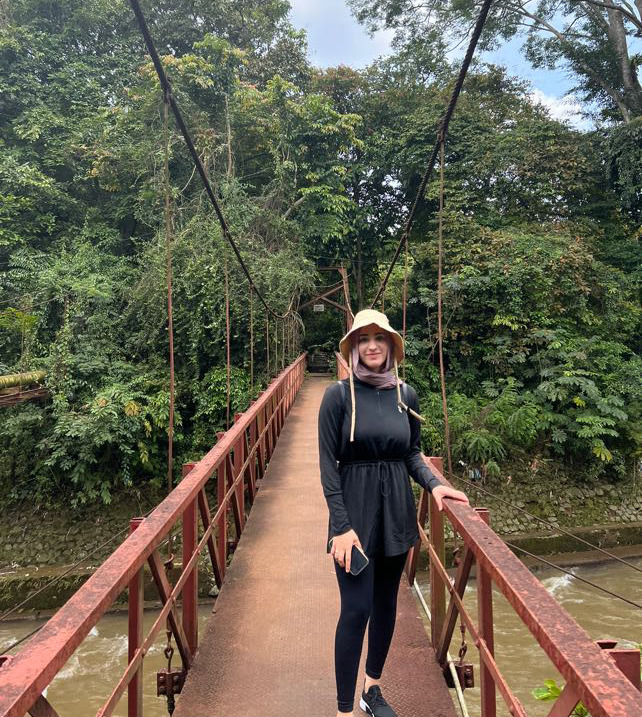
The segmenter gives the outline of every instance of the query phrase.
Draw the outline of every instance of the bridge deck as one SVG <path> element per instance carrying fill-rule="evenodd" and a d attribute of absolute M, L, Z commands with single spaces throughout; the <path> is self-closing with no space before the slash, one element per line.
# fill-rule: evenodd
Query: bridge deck
<path fill-rule="evenodd" d="M 175 712 L 175 717 L 333 717 L 337 711 L 333 658 L 334 633 L 339 609 L 339 596 L 331 557 L 326 554 L 327 510 L 318 475 L 317 413 L 328 378 L 307 378 L 286 422 L 227 575 Z M 452 701 L 435 662 L 412 591 L 402 577 L 399 599 L 396 631 L 382 679 L 382 690 L 401 717 L 456 717 Z M 357 689 L 362 681 L 367 635 Z M 362 714 L 356 700 L 355 715 Z"/>

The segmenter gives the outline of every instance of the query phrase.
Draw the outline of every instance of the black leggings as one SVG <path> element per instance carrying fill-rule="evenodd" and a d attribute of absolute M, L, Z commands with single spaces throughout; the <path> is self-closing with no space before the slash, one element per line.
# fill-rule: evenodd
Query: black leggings
<path fill-rule="evenodd" d="M 334 560 L 341 599 L 341 610 L 335 634 L 335 668 L 338 709 L 343 712 L 353 711 L 355 688 L 365 629 L 368 623 L 368 650 L 366 662 L 366 673 L 377 680 L 381 676 L 395 627 L 397 597 L 400 580 L 408 552 L 394 556 L 372 555 L 367 566 L 357 577 L 347 572 Z"/>

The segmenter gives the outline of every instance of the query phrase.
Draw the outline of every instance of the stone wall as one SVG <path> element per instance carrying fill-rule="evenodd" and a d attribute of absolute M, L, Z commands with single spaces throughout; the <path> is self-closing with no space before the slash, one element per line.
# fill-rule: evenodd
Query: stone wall
<path fill-rule="evenodd" d="M 144 503 L 125 498 L 95 510 L 82 511 L 61 507 L 28 514 L 24 511 L 5 511 L 2 516 L 3 529 L 0 535 L 0 570 L 4 572 L 25 567 L 70 565 L 87 556 L 89 552 L 120 532 L 121 536 L 107 544 L 87 561 L 86 566 L 97 566 L 127 537 L 129 518 L 143 514 L 163 497 L 149 495 Z M 545 478 L 535 474 L 527 480 L 497 480 L 476 484 L 511 504 L 551 523 L 568 528 L 596 525 L 633 523 L 642 520 L 642 487 L 630 481 L 614 485 L 577 485 L 568 477 Z M 551 530 L 535 519 L 468 486 L 462 485 L 474 505 L 489 507 L 492 529 L 504 536 Z"/>
<path fill-rule="evenodd" d="M 3 510 L 1 517 L 2 529 L 0 536 L 0 571 L 27 567 L 69 565 L 75 563 L 103 544 L 108 543 L 89 558 L 86 564 L 90 566 L 99 565 L 128 536 L 129 519 L 144 513 L 163 497 L 150 495 L 144 502 L 123 496 L 108 506 L 75 509 L 65 506 L 42 509 L 19 509 Z"/>
<path fill-rule="evenodd" d="M 127 536 L 129 519 L 143 514 L 163 498 L 149 494 L 145 503 L 123 497 L 110 506 L 94 510 L 74 510 L 64 507 L 30 514 L 19 510 L 5 511 L 2 517 L 3 530 L 0 536 L 0 610 L 6 610 L 65 570 L 62 566 L 73 565 L 103 543 L 103 547 L 79 567 L 59 581 L 26 607 L 27 612 L 53 608 L 63 603 Z M 555 525 L 575 530 L 590 542 L 605 547 L 642 543 L 642 492 L 637 484 L 628 481 L 617 485 L 577 485 L 568 477 L 545 478 L 535 475 L 526 480 L 496 480 L 477 484 L 503 500 L 551 523 L 552 528 L 498 500 L 484 495 L 470 487 L 463 485 L 473 504 L 489 508 L 492 528 L 511 542 L 538 554 L 580 551 L 588 548 L 572 538 L 555 533 Z M 213 578 L 206 554 L 201 556 L 201 574 L 200 586 L 202 595 L 212 594 Z M 180 557 L 179 539 L 173 551 Z M 153 601 L 155 593 L 150 584 L 149 599 Z M 119 537 L 109 543 L 109 538 L 119 533 Z M 447 538 L 453 533 L 447 529 Z"/>
<path fill-rule="evenodd" d="M 598 483 L 590 485 L 578 485 L 567 476 L 548 478 L 534 475 L 527 481 L 522 479 L 518 482 L 502 480 L 476 484 L 492 493 L 496 498 L 488 496 L 470 486 L 462 485 L 474 505 L 487 507 L 490 511 L 491 525 L 496 532 L 505 536 L 553 529 L 536 519 L 543 519 L 552 525 L 566 528 L 585 527 L 594 525 L 632 523 L 642 521 L 642 487 L 631 480 L 614 485 Z M 537 518 L 530 516 L 516 509 L 524 510 Z"/>

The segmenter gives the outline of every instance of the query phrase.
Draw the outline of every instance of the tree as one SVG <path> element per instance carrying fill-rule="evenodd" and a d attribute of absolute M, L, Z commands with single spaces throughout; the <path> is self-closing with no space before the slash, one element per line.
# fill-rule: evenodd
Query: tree
<path fill-rule="evenodd" d="M 642 92 L 638 72 L 640 58 L 632 49 L 634 39 L 642 30 L 642 4 L 637 0 L 634 5 L 624 0 L 497 0 L 486 24 L 481 46 L 488 48 L 515 36 L 523 37 L 526 57 L 537 67 L 567 66 L 578 78 L 577 89 L 587 101 L 596 100 L 601 107 L 604 119 L 629 122 L 642 113 Z M 453 39 L 462 40 L 469 31 L 479 4 L 472 0 L 424 3 L 417 4 L 406 0 L 349 0 L 357 18 L 372 30 L 383 27 L 396 29 L 398 43 L 402 45 L 415 42 L 417 37 L 433 38 L 435 27 Z"/>

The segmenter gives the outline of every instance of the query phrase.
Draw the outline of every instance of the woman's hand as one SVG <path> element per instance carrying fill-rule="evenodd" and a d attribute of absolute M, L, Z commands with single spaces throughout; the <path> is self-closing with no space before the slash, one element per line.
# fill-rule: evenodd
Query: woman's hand
<path fill-rule="evenodd" d="M 359 539 L 355 531 L 351 529 L 345 533 L 334 537 L 332 540 L 330 553 L 341 567 L 345 567 L 346 572 L 350 572 L 350 566 L 352 547 L 355 544 L 362 549 Z"/>
<path fill-rule="evenodd" d="M 443 511 L 443 499 L 447 498 L 463 502 L 469 504 L 468 498 L 463 492 L 441 484 L 433 489 L 431 495 L 435 499 L 436 505 L 439 511 Z"/>

